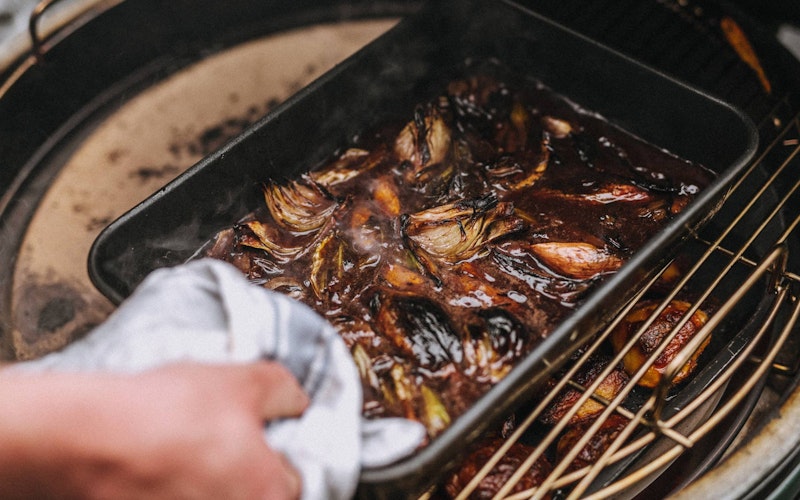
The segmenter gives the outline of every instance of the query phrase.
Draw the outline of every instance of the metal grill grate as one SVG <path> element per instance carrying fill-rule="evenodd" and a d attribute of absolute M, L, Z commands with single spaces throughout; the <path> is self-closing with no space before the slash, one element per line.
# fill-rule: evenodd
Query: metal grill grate
<path fill-rule="evenodd" d="M 797 97 L 787 90 L 781 99 L 764 92 L 754 74 L 722 39 L 718 24 L 722 11 L 708 4 L 672 1 L 603 3 L 542 1 L 535 8 L 571 27 L 646 62 L 691 81 L 741 107 L 757 121 L 761 139 L 760 153 L 729 193 L 723 205 L 700 232 L 692 234 L 678 259 L 686 268 L 643 323 L 591 384 L 578 385 L 573 378 L 591 362 L 593 354 L 606 348 L 615 327 L 665 281 L 663 272 L 646 285 L 605 331 L 601 332 L 535 406 L 516 416 L 516 426 L 457 498 L 469 498 L 478 485 L 519 441 L 535 447 L 497 492 L 495 498 L 599 498 L 662 495 L 683 487 L 691 478 L 654 479 L 692 447 L 711 447 L 710 456 L 691 472 L 698 475 L 715 464 L 734 441 L 770 373 L 795 374 L 798 369 L 795 326 L 800 310 L 797 298 L 800 275 L 792 266 L 797 261 L 800 215 L 800 181 L 796 173 L 800 166 L 800 116 L 793 101 Z M 616 397 L 609 401 L 596 395 L 598 387 L 673 299 L 692 296 L 690 307 Z M 546 479 L 536 488 L 518 492 L 517 484 L 542 457 L 551 460 L 571 417 L 590 399 L 605 407 L 572 447 L 560 453 Z M 648 391 L 636 384 L 696 310 L 710 311 L 707 323 L 667 367 L 659 385 Z M 572 470 L 569 465 L 614 414 L 628 419 L 591 465 Z M 561 419 L 549 428 L 538 423 L 543 412 L 565 388 L 579 389 L 581 396 Z M 716 347 L 703 353 L 697 375 L 676 387 L 669 381 L 708 339 Z M 704 439 L 721 440 L 709 445 Z"/>

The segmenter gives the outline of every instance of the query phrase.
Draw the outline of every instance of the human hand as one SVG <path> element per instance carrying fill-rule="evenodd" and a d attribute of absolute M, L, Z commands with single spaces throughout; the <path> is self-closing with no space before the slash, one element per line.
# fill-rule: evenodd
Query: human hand
<path fill-rule="evenodd" d="M 156 498 L 299 498 L 301 487 L 300 477 L 283 456 L 268 447 L 263 438 L 263 423 L 267 420 L 301 415 L 309 400 L 291 374 L 277 363 L 262 362 L 249 365 L 206 365 L 190 363 L 172 365 L 133 375 L 116 375 L 105 373 L 0 373 L 0 395 L 5 396 L 0 415 L 0 497 Z"/>

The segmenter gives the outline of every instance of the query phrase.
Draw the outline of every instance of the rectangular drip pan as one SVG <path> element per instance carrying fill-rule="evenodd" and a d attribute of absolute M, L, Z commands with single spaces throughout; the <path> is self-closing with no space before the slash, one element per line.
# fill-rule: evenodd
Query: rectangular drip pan
<path fill-rule="evenodd" d="M 147 274 L 157 268 L 184 263 L 219 231 L 249 214 L 260 198 L 259 181 L 295 176 L 319 164 L 359 132 L 399 116 L 406 116 L 416 103 L 428 97 L 426 90 L 448 77 L 447 70 L 468 59 L 495 59 L 518 74 L 534 78 L 588 110 L 597 112 L 616 125 L 654 145 L 716 171 L 717 179 L 616 273 L 594 290 L 579 307 L 495 386 L 426 447 L 413 456 L 386 467 L 363 470 L 359 493 L 366 498 L 412 496 L 426 490 L 438 476 L 434 473 L 454 463 L 462 449 L 483 430 L 528 396 L 590 335 L 609 322 L 643 280 L 651 276 L 674 255 L 678 243 L 710 216 L 726 195 L 728 188 L 753 157 L 757 146 L 757 130 L 743 112 L 566 29 L 515 3 L 495 0 L 447 0 L 429 4 L 285 102 L 216 153 L 208 157 L 111 224 L 96 239 L 89 256 L 89 276 L 100 291 L 117 304 L 126 297 Z"/>

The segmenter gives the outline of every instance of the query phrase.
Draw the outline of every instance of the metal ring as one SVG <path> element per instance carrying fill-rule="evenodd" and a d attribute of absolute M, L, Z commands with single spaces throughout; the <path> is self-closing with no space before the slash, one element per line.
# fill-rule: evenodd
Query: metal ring
<path fill-rule="evenodd" d="M 42 41 L 39 36 L 38 31 L 38 22 L 44 13 L 50 6 L 59 1 L 60 0 L 41 0 L 36 5 L 31 13 L 28 26 L 32 44 L 32 52 L 37 62 L 41 62 L 44 55 L 44 52 L 42 48 Z"/>
<path fill-rule="evenodd" d="M 39 31 L 39 22 L 49 8 L 61 0 L 40 0 L 31 12 L 29 20 L 28 28 L 32 46 L 31 51 L 36 63 L 40 63 L 47 51 L 45 47 L 46 42 L 54 37 L 59 33 L 63 34 L 82 25 L 84 21 L 79 20 L 84 16 L 89 15 L 93 17 L 103 12 L 120 3 L 125 0 L 94 0 L 83 2 L 75 2 L 79 9 L 72 13 L 68 19 L 54 27 L 51 33 L 41 37 Z"/>

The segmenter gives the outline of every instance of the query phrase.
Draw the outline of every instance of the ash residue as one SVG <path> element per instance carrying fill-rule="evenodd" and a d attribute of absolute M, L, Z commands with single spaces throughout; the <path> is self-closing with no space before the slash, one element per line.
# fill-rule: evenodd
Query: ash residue
<path fill-rule="evenodd" d="M 61 297 L 54 297 L 43 305 L 38 316 L 36 328 L 39 332 L 49 333 L 53 332 L 75 318 L 76 310 L 76 305 L 74 301 L 69 298 Z"/>
<path fill-rule="evenodd" d="M 170 153 L 176 158 L 187 154 L 196 157 L 204 157 L 214 152 L 230 140 L 240 134 L 273 109 L 281 102 L 278 98 L 273 97 L 260 106 L 252 106 L 241 116 L 227 118 L 214 125 L 206 128 L 189 140 L 175 140 L 169 147 Z"/>
<path fill-rule="evenodd" d="M 129 175 L 129 177 L 138 179 L 141 183 L 145 183 L 153 179 L 161 179 L 167 177 L 172 177 L 181 171 L 181 168 L 175 165 L 169 164 L 155 167 L 149 166 L 144 166 L 134 169 Z"/>
<path fill-rule="evenodd" d="M 256 113 L 255 108 L 251 108 L 247 117 L 241 118 L 234 118 L 228 119 L 216 126 L 206 129 L 201 133 L 196 142 L 189 144 L 189 152 L 193 154 L 197 154 L 205 156 L 216 150 L 223 145 L 229 140 L 243 131 L 254 122 L 253 117 Z"/>
<path fill-rule="evenodd" d="M 107 158 L 109 162 L 113 164 L 125 156 L 130 152 L 124 149 L 114 149 L 108 153 Z"/>
<path fill-rule="evenodd" d="M 109 215 L 104 217 L 91 217 L 85 227 L 87 231 L 92 232 L 98 231 L 104 228 L 110 224 L 116 217 Z"/>
<path fill-rule="evenodd" d="M 111 310 L 108 304 L 102 304 L 81 293 L 77 287 L 63 282 L 43 283 L 32 280 L 19 290 L 18 304 L 14 313 L 14 322 L 16 329 L 15 350 L 18 359 L 30 359 L 56 350 L 81 337 L 105 319 Z"/>

